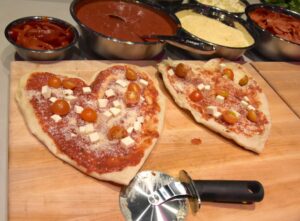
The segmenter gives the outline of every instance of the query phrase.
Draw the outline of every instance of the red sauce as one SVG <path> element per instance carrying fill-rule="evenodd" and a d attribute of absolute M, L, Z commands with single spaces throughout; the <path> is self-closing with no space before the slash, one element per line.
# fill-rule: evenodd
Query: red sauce
<path fill-rule="evenodd" d="M 191 143 L 194 145 L 198 145 L 202 143 L 202 140 L 199 138 L 193 138 L 192 140 L 191 138 Z"/>
<path fill-rule="evenodd" d="M 285 14 L 276 12 L 267 9 L 261 8 L 259 8 L 249 13 L 251 19 L 255 22 L 262 28 L 269 31 L 273 34 L 284 39 L 295 43 L 300 44 L 300 19 L 295 17 L 290 16 Z"/>
<path fill-rule="evenodd" d="M 131 148 L 123 148 L 120 143 L 115 144 L 108 150 L 104 149 L 97 152 L 88 149 L 90 141 L 79 134 L 73 139 L 66 139 L 64 134 L 72 132 L 75 129 L 70 126 L 67 116 L 72 117 L 76 119 L 76 123 L 75 127 L 79 127 L 83 122 L 79 115 L 73 112 L 70 113 L 60 121 L 56 123 L 52 120 L 50 118 L 53 114 L 50 109 L 51 102 L 46 99 L 41 99 L 34 96 L 30 101 L 35 111 L 35 113 L 43 129 L 53 140 L 60 151 L 68 156 L 82 166 L 89 172 L 103 173 L 121 170 L 127 166 L 134 166 L 138 164 L 143 156 L 145 149 L 147 149 L 152 142 L 152 138 L 157 138 L 159 135 L 155 129 L 148 128 L 143 134 L 139 136 L 133 133 L 132 135 L 139 145 L 136 145 Z M 92 93 L 90 94 L 82 94 L 82 87 L 88 86 L 82 80 L 75 78 L 71 79 L 76 82 L 76 86 L 73 92 L 77 99 L 71 102 L 71 106 L 77 105 L 82 106 L 86 100 L 98 100 L 97 92 L 101 89 L 101 85 L 110 75 L 111 71 L 124 69 L 124 66 L 115 66 L 100 73 L 96 79 L 91 85 Z M 46 72 L 41 73 L 33 73 L 27 82 L 26 87 L 27 90 L 41 91 L 42 86 L 47 85 L 48 79 L 52 76 L 59 76 Z M 143 111 L 152 114 L 151 120 L 157 124 L 156 111 L 151 104 Z M 155 99 L 156 101 L 156 95 L 154 95 Z M 150 79 L 148 79 L 150 85 Z"/>
<path fill-rule="evenodd" d="M 142 36 L 149 35 L 175 35 L 178 26 L 166 15 L 156 10 L 141 4 L 126 2 L 127 1 L 107 0 L 87 0 L 79 3 L 76 9 L 76 15 L 81 22 L 93 30 L 104 35 L 123 40 L 126 40 L 136 42 L 144 42 Z"/>
<path fill-rule="evenodd" d="M 27 21 L 23 23 L 14 25 L 9 31 L 10 36 L 15 43 L 19 45 L 29 49 L 40 50 L 50 50 L 57 49 L 65 47 L 71 43 L 74 37 L 72 32 L 70 28 L 61 26 L 49 20 L 45 17 L 44 19 L 38 20 L 33 20 Z"/>

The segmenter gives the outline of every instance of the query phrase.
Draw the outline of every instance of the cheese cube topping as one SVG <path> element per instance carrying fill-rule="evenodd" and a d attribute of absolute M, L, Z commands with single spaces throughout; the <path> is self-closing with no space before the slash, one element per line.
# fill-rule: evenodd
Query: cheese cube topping
<path fill-rule="evenodd" d="M 127 130 L 128 134 L 131 134 L 132 133 L 134 128 L 133 127 L 129 127 Z"/>
<path fill-rule="evenodd" d="M 93 124 L 88 124 L 86 125 L 85 126 L 85 133 L 90 133 L 94 132 L 94 128 Z"/>
<path fill-rule="evenodd" d="M 128 83 L 129 85 L 128 81 L 120 79 L 119 79 L 115 82 L 122 87 L 127 87 Z"/>
<path fill-rule="evenodd" d="M 121 102 L 117 100 L 116 100 L 114 101 L 113 102 L 113 106 L 116 107 L 121 107 Z"/>
<path fill-rule="evenodd" d="M 95 143 L 99 141 L 100 139 L 100 137 L 98 133 L 96 132 L 89 134 L 89 138 L 92 143 Z"/>
<path fill-rule="evenodd" d="M 136 132 L 140 131 L 141 129 L 141 123 L 137 121 L 135 122 L 133 127 Z"/>
<path fill-rule="evenodd" d="M 148 85 L 148 81 L 144 80 L 145 79 L 140 79 L 139 81 L 143 86 L 147 86 Z"/>
<path fill-rule="evenodd" d="M 68 95 L 64 97 L 66 99 L 64 100 L 71 101 L 77 98 L 77 97 L 72 95 Z"/>
<path fill-rule="evenodd" d="M 111 89 L 109 89 L 105 91 L 106 98 L 107 96 L 108 98 L 111 97 L 115 96 L 115 92 Z"/>
<path fill-rule="evenodd" d="M 235 114 L 235 116 L 239 118 L 240 117 L 240 113 L 234 110 L 230 110 Z"/>
<path fill-rule="evenodd" d="M 135 143 L 135 141 L 129 136 L 126 137 L 122 139 L 121 138 L 121 142 L 122 146 L 127 147 L 125 148 L 132 147 Z"/>
<path fill-rule="evenodd" d="M 108 103 L 108 99 L 98 99 L 98 106 L 101 108 L 105 108 L 106 107 Z"/>
<path fill-rule="evenodd" d="M 208 114 L 213 115 L 213 113 L 217 111 L 217 107 L 215 106 L 207 106 L 207 108 L 206 109 Z"/>
<path fill-rule="evenodd" d="M 171 68 L 167 71 L 170 76 L 173 76 L 175 74 L 173 69 Z"/>
<path fill-rule="evenodd" d="M 64 95 L 73 95 L 73 91 L 70 89 L 64 89 L 63 92 Z"/>
<path fill-rule="evenodd" d="M 216 101 L 220 103 L 224 103 L 225 98 L 223 96 L 219 95 L 216 96 Z"/>
<path fill-rule="evenodd" d="M 206 86 L 202 83 L 201 83 L 197 85 L 197 89 L 199 90 L 203 90 L 205 87 Z"/>
<path fill-rule="evenodd" d="M 139 116 L 138 118 L 137 116 L 137 121 L 141 123 L 145 122 L 144 121 L 144 117 L 143 116 Z"/>
<path fill-rule="evenodd" d="M 107 110 L 108 111 L 106 111 L 103 113 L 105 117 L 109 118 L 112 117 L 112 113 L 111 112 Z"/>
<path fill-rule="evenodd" d="M 217 111 L 216 111 L 212 114 L 215 118 L 219 118 L 222 114 L 221 112 Z"/>
<path fill-rule="evenodd" d="M 250 101 L 248 97 L 246 95 L 245 97 L 244 95 L 243 100 L 249 103 Z"/>
<path fill-rule="evenodd" d="M 242 99 L 241 104 L 243 107 L 248 107 L 248 101 L 247 103 L 244 99 L 243 101 Z"/>
<path fill-rule="evenodd" d="M 51 89 L 46 85 L 44 85 L 41 90 L 41 92 L 43 96 L 43 97 L 47 99 L 51 97 Z"/>
<path fill-rule="evenodd" d="M 49 100 L 53 103 L 58 99 L 55 97 L 51 97 Z"/>
<path fill-rule="evenodd" d="M 83 87 L 82 90 L 84 94 L 92 93 L 91 92 L 91 88 L 89 87 Z"/>
<path fill-rule="evenodd" d="M 83 107 L 76 105 L 74 107 L 76 113 L 79 114 L 83 111 Z"/>
<path fill-rule="evenodd" d="M 211 86 L 209 85 L 205 85 L 204 88 L 206 90 L 210 90 L 211 88 Z"/>
<path fill-rule="evenodd" d="M 249 110 L 255 110 L 255 107 L 251 106 L 253 105 L 248 105 L 247 108 Z"/>
<path fill-rule="evenodd" d="M 120 114 L 121 113 L 121 109 L 115 107 L 111 107 L 113 108 L 110 108 L 110 112 L 114 115 L 112 116 L 116 116 Z"/>
<path fill-rule="evenodd" d="M 56 123 L 60 121 L 62 119 L 59 115 L 55 114 L 51 116 L 51 120 L 52 118 Z"/>

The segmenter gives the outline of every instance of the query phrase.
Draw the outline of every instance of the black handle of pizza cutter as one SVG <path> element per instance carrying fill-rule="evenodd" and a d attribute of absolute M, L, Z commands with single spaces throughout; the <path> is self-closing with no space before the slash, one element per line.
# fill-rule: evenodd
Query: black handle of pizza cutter
<path fill-rule="evenodd" d="M 257 181 L 235 181 L 213 180 L 194 180 L 194 184 L 197 191 L 200 197 L 201 201 L 218 202 L 241 203 L 249 203 L 258 202 L 262 200 L 264 196 L 264 191 L 263 187 L 261 183 Z"/>

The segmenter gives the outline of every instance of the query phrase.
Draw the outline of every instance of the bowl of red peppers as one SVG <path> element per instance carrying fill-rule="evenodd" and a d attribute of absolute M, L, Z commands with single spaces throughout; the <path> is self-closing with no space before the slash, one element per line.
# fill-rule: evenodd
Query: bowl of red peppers
<path fill-rule="evenodd" d="M 15 20 L 8 24 L 5 30 L 5 35 L 8 41 L 15 46 L 17 52 L 19 56 L 26 60 L 41 60 L 45 61 L 50 60 L 59 60 L 63 59 L 70 54 L 71 50 L 77 42 L 79 37 L 78 33 L 75 27 L 68 23 L 60 19 L 52 17 L 42 16 L 30 16 Z"/>

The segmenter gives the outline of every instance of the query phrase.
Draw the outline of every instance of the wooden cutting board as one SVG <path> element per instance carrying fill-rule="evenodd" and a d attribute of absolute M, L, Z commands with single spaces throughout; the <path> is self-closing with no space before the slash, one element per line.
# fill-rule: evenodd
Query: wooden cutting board
<path fill-rule="evenodd" d="M 265 199 L 260 203 L 249 205 L 228 204 L 216 203 L 203 203 L 201 210 L 197 215 L 188 215 L 187 220 L 210 220 L 219 221 L 236 220 L 293 221 L 300 220 L 300 140 L 299 136 L 300 126 L 300 120 L 277 95 L 253 68 L 249 63 L 245 65 L 257 80 L 268 97 L 273 124 L 269 140 L 263 153 L 258 155 L 241 148 L 234 143 L 195 123 L 189 113 L 178 108 L 172 100 L 159 79 L 161 89 L 167 98 L 166 118 L 163 132 L 158 143 L 141 170 L 159 170 L 175 176 L 181 168 L 187 170 L 194 179 L 220 179 L 259 180 L 265 186 Z M 50 63 L 12 62 L 11 67 L 11 77 L 9 147 L 9 221 L 71 221 L 124 220 L 118 205 L 120 186 L 111 183 L 99 181 L 85 175 L 54 157 L 27 129 L 14 98 L 19 78 L 26 73 L 36 71 L 50 71 L 58 73 L 69 73 L 78 74 L 82 77 L 87 77 L 99 70 L 106 67 L 110 62 L 106 61 L 63 61 Z M 154 62 L 132 62 L 139 65 L 155 76 L 156 71 Z M 202 144 L 198 145 L 190 144 L 193 137 L 202 139 Z"/>
<path fill-rule="evenodd" d="M 255 62 L 253 65 L 270 85 L 286 103 L 294 112 L 300 118 L 300 98 L 299 100 L 300 94 L 300 62 L 287 63 L 281 62 L 275 62 L 277 63 L 269 62 Z"/>

